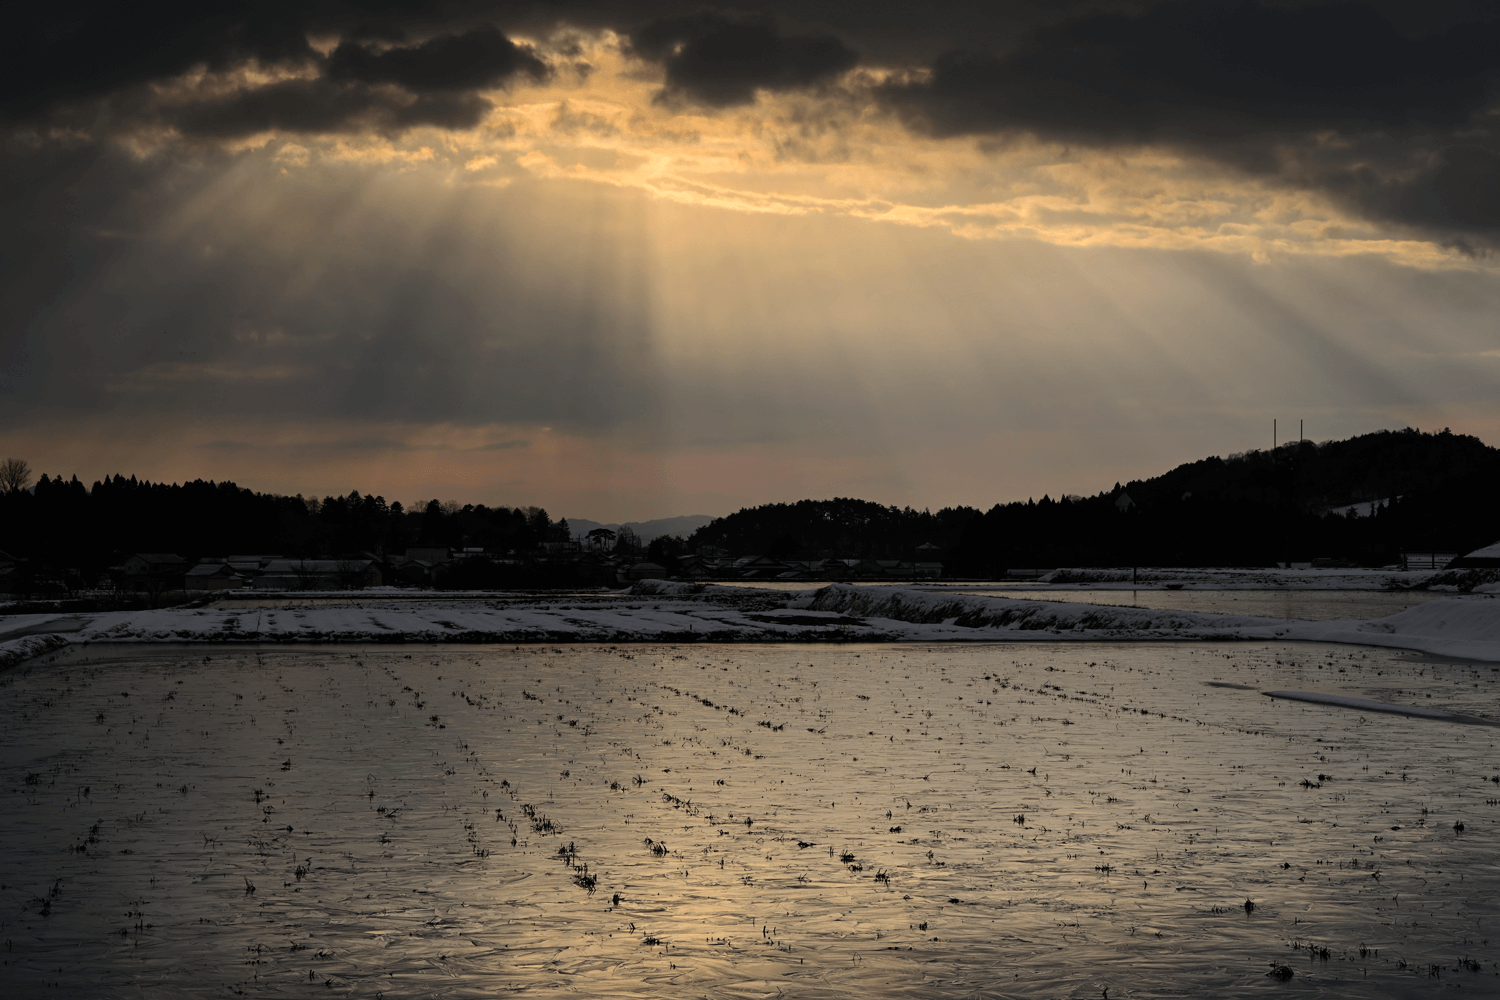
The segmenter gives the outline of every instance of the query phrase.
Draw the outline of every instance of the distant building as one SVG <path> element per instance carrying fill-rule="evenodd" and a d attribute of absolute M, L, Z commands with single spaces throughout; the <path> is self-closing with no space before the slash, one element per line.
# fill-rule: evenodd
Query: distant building
<path fill-rule="evenodd" d="M 625 573 L 626 578 L 631 581 L 650 579 L 666 579 L 669 575 L 667 570 L 658 564 L 647 562 L 641 562 L 629 566 Z"/>
<path fill-rule="evenodd" d="M 155 595 L 183 588 L 185 575 L 189 567 L 185 558 L 171 553 L 137 553 L 127 558 L 121 566 L 122 582 L 126 587 L 134 590 L 147 591 Z"/>
<path fill-rule="evenodd" d="M 193 591 L 213 591 L 242 589 L 250 585 L 250 579 L 237 573 L 230 564 L 219 562 L 201 562 L 188 570 L 184 575 L 183 589 Z"/>
<path fill-rule="evenodd" d="M 372 586 L 380 586 L 383 582 L 382 573 L 373 559 L 360 558 L 356 559 L 287 559 L 271 561 L 254 581 L 254 588 L 262 590 L 326 590 L 359 589 Z"/>
<path fill-rule="evenodd" d="M 775 579 L 790 568 L 786 563 L 766 556 L 753 555 L 734 560 L 729 567 L 733 576 L 742 579 Z"/>
<path fill-rule="evenodd" d="M 127 576 L 140 576 L 185 573 L 188 567 L 187 561 L 183 557 L 168 553 L 137 553 L 127 558 L 122 565 Z"/>

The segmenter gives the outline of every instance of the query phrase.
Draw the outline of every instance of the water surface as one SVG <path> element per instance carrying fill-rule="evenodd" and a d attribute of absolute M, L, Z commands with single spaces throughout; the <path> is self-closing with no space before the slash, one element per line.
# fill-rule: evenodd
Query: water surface
<path fill-rule="evenodd" d="M 1498 730 L 1269 700 L 1259 690 L 1311 688 L 1493 717 L 1500 671 L 1375 649 L 1308 643 L 933 646 L 236 647 L 81 648 L 4 674 L 0 735 L 0 946 L 8 995 L 253 995 L 466 996 L 550 992 L 633 997 L 1102 996 L 1436 996 L 1461 985 L 1469 996 L 1500 991 L 1500 942 L 1492 938 L 1500 892 Z"/>

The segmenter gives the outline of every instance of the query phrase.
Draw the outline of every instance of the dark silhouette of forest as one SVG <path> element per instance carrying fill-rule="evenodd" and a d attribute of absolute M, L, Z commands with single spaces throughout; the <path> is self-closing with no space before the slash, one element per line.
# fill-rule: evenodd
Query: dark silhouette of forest
<path fill-rule="evenodd" d="M 1404 552 L 1465 552 L 1500 539 L 1495 499 L 1500 493 L 1500 451 L 1468 435 L 1382 431 L 1335 442 L 1304 442 L 1182 465 L 1158 477 L 1116 485 L 1091 497 L 1069 496 L 998 504 L 986 511 L 961 506 L 928 512 L 852 499 L 810 500 L 745 509 L 701 527 L 687 539 L 663 538 L 623 557 L 651 559 L 674 571 L 691 554 L 711 553 L 717 561 L 755 554 L 783 560 L 849 559 L 942 561 L 944 577 L 990 578 L 1021 568 L 1155 566 L 1256 566 L 1320 559 L 1336 564 L 1380 566 L 1396 563 Z M 588 575 L 558 568 L 589 555 L 569 543 L 566 522 L 554 522 L 544 509 L 427 504 L 417 511 L 356 491 L 319 500 L 254 492 L 229 482 L 154 483 L 116 476 L 86 486 L 76 478 L 43 475 L 33 488 L 0 493 L 0 550 L 24 564 L 31 579 L 87 588 L 132 552 L 177 553 L 189 562 L 241 553 L 277 553 L 292 558 L 380 557 L 420 546 L 485 550 L 450 577 L 449 586 L 576 586 Z M 1386 500 L 1370 517 L 1329 513 L 1330 507 Z"/>
<path fill-rule="evenodd" d="M 492 554 L 532 554 L 544 550 L 545 543 L 567 540 L 566 522 L 554 523 L 545 509 L 444 505 L 435 500 L 412 512 L 379 496 L 351 494 L 319 500 L 257 493 L 228 482 L 153 483 L 116 475 L 86 487 L 78 479 L 42 475 L 33 489 L 0 493 L 0 550 L 24 562 L 29 580 L 70 589 L 91 588 L 105 571 L 133 552 L 157 552 L 181 554 L 188 562 L 237 554 L 275 553 L 294 558 L 334 558 L 357 554 L 381 555 L 403 552 L 409 547 L 482 547 Z"/>
<path fill-rule="evenodd" d="M 1500 495 L 1500 451 L 1470 436 L 1409 430 L 1377 432 L 1336 442 L 1292 442 L 1273 450 L 1202 459 L 1153 478 L 1121 484 L 1090 497 L 1072 496 L 998 504 L 984 512 L 959 506 L 932 513 L 844 499 L 767 505 L 741 511 L 697 529 L 683 548 L 716 545 L 734 554 L 758 553 L 780 558 L 912 558 L 924 542 L 938 547 L 946 576 L 994 578 L 1018 568 L 1161 566 L 1269 566 L 1281 562 L 1324 560 L 1354 566 L 1394 565 L 1404 552 L 1466 552 L 1500 538 L 1495 498 Z M 1386 500 L 1370 517 L 1328 512 L 1330 508 Z"/>
<path fill-rule="evenodd" d="M 969 507 L 946 508 L 935 513 L 892 507 L 855 499 L 837 498 L 823 501 L 805 500 L 787 504 L 771 504 L 742 510 L 695 530 L 683 547 L 693 552 L 704 546 L 714 546 L 734 555 L 763 555 L 778 559 L 843 558 L 882 559 L 911 559 L 919 546 L 932 545 L 949 552 L 961 541 L 967 525 L 981 513 Z"/>
<path fill-rule="evenodd" d="M 1286 561 L 1322 560 L 1356 566 L 1391 566 L 1406 552 L 1466 552 L 1500 539 L 1494 499 L 1500 484 L 1500 451 L 1470 436 L 1409 430 L 1372 433 L 1337 442 L 1293 442 L 1276 449 L 1191 462 L 1158 477 L 1124 484 L 1090 498 L 1072 497 L 998 505 L 970 523 L 954 554 L 952 569 L 959 574 L 981 575 L 1016 566 L 1264 566 Z M 1369 516 L 1328 512 L 1332 507 L 1387 500 Z"/>

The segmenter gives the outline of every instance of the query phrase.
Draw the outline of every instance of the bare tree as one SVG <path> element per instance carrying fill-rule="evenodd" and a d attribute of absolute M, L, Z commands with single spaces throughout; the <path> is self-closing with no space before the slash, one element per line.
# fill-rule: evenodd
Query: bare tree
<path fill-rule="evenodd" d="M 7 458 L 0 466 L 0 492 L 10 493 L 19 492 L 26 489 L 30 485 L 31 475 L 31 469 L 26 461 L 15 458 Z"/>
<path fill-rule="evenodd" d="M 363 589 L 365 581 L 365 571 L 370 561 L 348 558 L 337 561 L 336 570 L 341 586 L 345 589 Z"/>
<path fill-rule="evenodd" d="M 165 595 L 170 591 L 181 587 L 181 574 L 174 576 L 153 567 L 144 575 L 138 578 L 136 587 L 146 595 L 150 608 L 154 610 L 159 607 Z"/>
<path fill-rule="evenodd" d="M 318 582 L 318 568 L 316 563 L 304 558 L 291 565 L 291 570 L 297 580 L 297 590 L 311 590 L 316 589 Z"/>

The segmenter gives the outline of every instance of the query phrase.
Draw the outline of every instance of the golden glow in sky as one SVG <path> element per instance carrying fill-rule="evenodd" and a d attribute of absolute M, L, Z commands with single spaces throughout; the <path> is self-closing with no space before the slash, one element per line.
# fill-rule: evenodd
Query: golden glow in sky
<path fill-rule="evenodd" d="M 1491 322 L 1500 293 L 1494 262 L 1472 239 L 1424 222 L 1396 188 L 1351 188 L 1371 133 L 1307 130 L 1223 143 L 1047 127 L 940 127 L 891 94 L 953 94 L 966 115 L 979 105 L 969 78 L 943 63 L 869 57 L 800 85 L 759 87 L 747 101 L 697 98 L 616 29 L 557 27 L 509 34 L 514 71 L 470 92 L 401 90 L 383 59 L 406 48 L 309 31 L 314 62 L 205 61 L 45 118 L 12 123 L 9 146 L 17 174 L 11 302 L 0 448 L 53 475 L 229 478 L 262 490 L 544 505 L 558 514 L 613 520 L 728 511 L 745 504 L 837 495 L 933 507 L 1095 491 L 1193 459 L 1268 445 L 1271 419 L 1304 420 L 1319 439 L 1408 424 L 1498 436 L 1500 357 Z M 325 85 L 340 66 L 370 82 L 327 120 L 268 103 Z"/>

